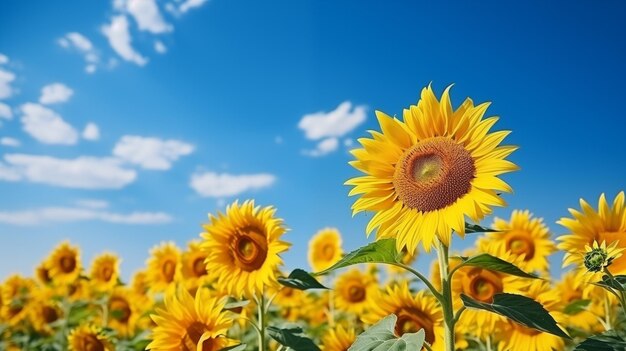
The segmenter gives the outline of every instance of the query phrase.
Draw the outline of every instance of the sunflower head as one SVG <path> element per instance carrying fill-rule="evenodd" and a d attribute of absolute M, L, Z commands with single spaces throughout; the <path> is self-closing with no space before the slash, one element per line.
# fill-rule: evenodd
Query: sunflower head
<path fill-rule="evenodd" d="M 2 284 L 0 292 L 2 303 L 0 306 L 0 317 L 11 326 L 15 326 L 27 317 L 28 313 L 28 310 L 32 300 L 32 295 L 36 287 L 35 282 L 29 278 L 25 278 L 19 275 L 12 275 Z"/>
<path fill-rule="evenodd" d="M 137 305 L 139 298 L 132 293 L 132 291 L 125 287 L 116 287 L 108 297 L 107 306 L 109 313 L 108 326 L 116 330 L 122 336 L 126 337 L 134 335 L 135 330 L 137 325 L 137 321 L 141 313 Z"/>
<path fill-rule="evenodd" d="M 224 310 L 226 299 L 220 299 L 210 296 L 210 292 L 203 288 L 198 289 L 194 299 L 187 290 L 179 287 L 178 289 L 169 289 L 165 295 L 165 309 L 157 308 L 157 313 L 150 316 L 157 325 L 153 331 L 152 340 L 147 349 L 156 351 L 163 350 L 175 350 L 191 351 L 200 350 L 217 351 L 229 346 L 236 345 L 235 341 L 227 338 L 226 334 L 232 323 L 230 312 Z"/>
<path fill-rule="evenodd" d="M 180 261 L 180 249 L 172 242 L 166 242 L 154 247 L 151 251 L 151 256 L 147 261 L 147 279 L 150 291 L 156 293 L 163 292 L 169 287 L 174 284 L 177 271 L 179 269 Z"/>
<path fill-rule="evenodd" d="M 360 314 L 369 309 L 374 305 L 379 292 L 378 283 L 375 276 L 371 274 L 362 272 L 358 269 L 352 269 L 341 275 L 337 278 L 335 285 L 335 302 L 338 310 Z"/>
<path fill-rule="evenodd" d="M 308 259 L 310 265 L 314 271 L 321 271 L 328 268 L 341 259 L 343 252 L 341 247 L 342 241 L 340 232 L 335 228 L 324 228 L 316 233 L 311 239 L 309 243 Z"/>
<path fill-rule="evenodd" d="M 274 217 L 275 210 L 272 206 L 263 208 L 254 205 L 254 201 L 250 200 L 240 204 L 236 202 L 227 207 L 225 214 L 219 213 L 215 216 L 209 215 L 210 222 L 204 226 L 205 232 L 200 235 L 204 240 L 201 245 L 201 249 L 206 256 L 206 268 L 209 278 L 216 280 L 217 290 L 222 290 L 234 296 L 250 296 L 263 291 L 264 287 L 272 288 L 277 285 L 276 273 L 282 263 L 282 259 L 279 254 L 286 251 L 290 245 L 279 238 L 286 232 L 281 219 Z"/>
<path fill-rule="evenodd" d="M 68 337 L 69 351 L 114 351 L 115 349 L 113 344 L 108 336 L 106 336 L 102 329 L 94 325 L 88 324 L 84 324 L 71 331 Z"/>
<path fill-rule="evenodd" d="M 42 262 L 36 267 L 35 271 L 35 275 L 39 282 L 44 285 L 48 285 L 52 283 L 52 280 L 49 273 L 46 262 Z"/>
<path fill-rule="evenodd" d="M 105 253 L 93 259 L 90 272 L 90 282 L 94 290 L 101 292 L 113 290 L 112 289 L 117 285 L 119 276 L 119 268 L 120 260 L 116 255 L 109 253 Z"/>
<path fill-rule="evenodd" d="M 63 316 L 63 312 L 57 301 L 53 297 L 53 291 L 48 288 L 34 290 L 32 301 L 29 308 L 29 315 L 31 324 L 36 331 L 43 334 L 48 335 L 52 334 L 53 330 L 50 324 L 57 321 Z"/>
<path fill-rule="evenodd" d="M 594 241 L 592 246 L 585 246 L 584 263 L 585 266 L 589 272 L 604 272 L 612 263 L 612 262 L 622 256 L 623 248 L 617 248 L 618 241 L 613 242 L 608 248 L 605 241 L 598 245 L 598 241 Z"/>
<path fill-rule="evenodd" d="M 383 132 L 371 131 L 372 138 L 359 138 L 362 148 L 351 151 L 357 159 L 350 164 L 366 175 L 347 180 L 346 184 L 354 186 L 349 195 L 363 194 L 352 206 L 354 214 L 363 211 L 375 211 L 367 227 L 367 233 L 377 230 L 377 238 L 396 237 L 399 250 L 406 246 L 411 254 L 420 242 L 428 252 L 437 238 L 449 246 L 452 229 L 463 236 L 465 232 L 465 215 L 477 222 L 491 212 L 493 206 L 504 206 L 505 202 L 496 192 L 510 192 L 511 188 L 498 177 L 502 174 L 515 170 L 518 166 L 504 159 L 517 148 L 499 145 L 510 132 L 504 131 L 489 133 L 498 117 L 482 118 L 489 104 L 475 106 L 469 98 L 456 110 L 452 109 L 448 87 L 439 101 L 430 86 L 422 90 L 421 99 L 418 104 L 404 110 L 403 122 L 377 111 L 377 116 Z"/>
<path fill-rule="evenodd" d="M 55 248 L 48 258 L 46 264 L 50 278 L 54 284 L 70 284 L 77 280 L 82 270 L 82 265 L 80 259 L 80 251 L 78 247 L 71 246 L 68 242 L 64 242 Z"/>
<path fill-rule="evenodd" d="M 346 327 L 341 324 L 337 324 L 334 328 L 328 329 L 322 338 L 323 351 L 345 351 L 349 349 L 356 339 L 356 333 L 355 329 L 350 327 Z"/>

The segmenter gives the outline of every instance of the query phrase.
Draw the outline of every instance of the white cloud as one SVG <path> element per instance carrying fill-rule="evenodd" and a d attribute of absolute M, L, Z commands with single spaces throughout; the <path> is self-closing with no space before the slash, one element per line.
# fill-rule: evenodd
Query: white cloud
<path fill-rule="evenodd" d="M 305 150 L 303 153 L 308 156 L 314 157 L 318 157 L 326 155 L 336 150 L 339 146 L 339 142 L 337 138 L 328 138 L 324 139 L 318 143 L 315 149 L 311 150 Z"/>
<path fill-rule="evenodd" d="M 76 200 L 76 205 L 87 208 L 96 209 L 104 209 L 109 207 L 109 203 L 108 202 L 103 200 L 89 199 L 82 199 L 77 201 Z"/>
<path fill-rule="evenodd" d="M 108 39 L 110 45 L 117 54 L 125 60 L 132 62 L 140 66 L 144 65 L 149 61 L 133 48 L 131 44 L 132 40 L 129 30 L 129 24 L 125 15 L 118 15 L 111 18 L 111 22 L 109 25 L 105 25 L 101 27 L 102 32 Z"/>
<path fill-rule="evenodd" d="M 78 139 L 78 133 L 71 125 L 64 121 L 60 115 L 48 108 L 38 104 L 32 103 L 26 103 L 21 106 L 22 116 L 21 120 L 23 125 L 23 129 L 34 138 L 39 141 L 46 144 L 57 144 L 72 145 L 77 143 Z"/>
<path fill-rule="evenodd" d="M 192 153 L 194 149 L 193 145 L 177 140 L 164 140 L 156 138 L 126 135 L 122 137 L 114 147 L 113 154 L 121 159 L 130 163 L 140 165 L 142 168 L 154 170 L 166 170 L 171 168 L 172 163 L 182 156 Z"/>
<path fill-rule="evenodd" d="M 350 146 L 351 148 L 354 144 L 354 140 L 349 138 L 348 138 L 344 140 L 344 146 L 349 148 Z"/>
<path fill-rule="evenodd" d="M 2 137 L 4 138 L 0 138 L 0 145 L 12 147 L 18 147 L 21 145 L 20 141 L 14 138 L 8 137 Z"/>
<path fill-rule="evenodd" d="M 154 47 L 155 51 L 161 54 L 163 54 L 167 52 L 167 48 L 164 44 L 164 43 L 159 40 L 156 40 L 154 43 Z"/>
<path fill-rule="evenodd" d="M 9 58 L 5 55 L 0 53 L 0 64 L 7 64 L 9 62 Z"/>
<path fill-rule="evenodd" d="M 173 26 L 165 22 L 160 12 L 157 4 L 155 0 L 128 0 L 126 3 L 126 9 L 135 19 L 140 30 L 150 32 L 156 34 L 173 31 Z"/>
<path fill-rule="evenodd" d="M 8 166 L 0 166 L 0 179 L 16 181 L 21 180 L 27 180 L 34 183 L 41 183 L 50 185 L 70 188 L 91 189 L 119 189 L 133 182 L 137 176 L 136 171 L 124 168 L 119 160 L 114 158 L 80 157 L 73 159 L 63 159 L 46 156 L 19 154 L 8 154 L 4 157 Z"/>
<path fill-rule="evenodd" d="M 15 92 L 11 84 L 15 79 L 15 74 L 9 71 L 4 70 L 0 68 L 0 99 L 8 98 L 12 96 Z"/>
<path fill-rule="evenodd" d="M 13 114 L 11 109 L 10 106 L 1 102 L 0 103 L 0 118 L 2 118 L 10 120 L 13 118 Z"/>
<path fill-rule="evenodd" d="M 65 207 L 47 207 L 33 210 L 15 211 L 0 211 L 0 222 L 15 225 L 24 225 L 29 226 L 57 222 L 97 221 L 121 224 L 162 224 L 172 222 L 172 217 L 166 213 L 160 212 L 134 212 L 127 214 L 122 214 L 96 209 Z"/>
<path fill-rule="evenodd" d="M 359 125 L 365 121 L 366 117 L 366 107 L 362 105 L 352 107 L 352 102 L 346 101 L 338 106 L 335 110 L 328 112 L 320 112 L 304 115 L 297 126 L 305 132 L 306 139 L 317 140 L 332 137 L 340 137 L 350 132 Z"/>
<path fill-rule="evenodd" d="M 89 122 L 85 127 L 82 133 L 82 137 L 87 140 L 94 141 L 98 140 L 100 137 L 100 133 L 99 128 L 95 123 Z"/>
<path fill-rule="evenodd" d="M 72 89 L 61 83 L 53 83 L 43 87 L 41 93 L 39 100 L 40 103 L 45 104 L 52 104 L 65 102 L 70 99 L 74 92 Z"/>
<path fill-rule="evenodd" d="M 98 54 L 94 46 L 90 40 L 83 35 L 77 32 L 69 32 L 63 38 L 58 39 L 58 43 L 60 46 L 69 50 L 75 50 L 79 52 L 84 58 L 86 62 L 85 71 L 88 73 L 93 73 L 96 71 L 97 65 L 100 59 Z"/>
<path fill-rule="evenodd" d="M 172 2 L 168 3 L 165 7 L 168 11 L 176 16 L 180 16 L 180 15 L 184 14 L 190 10 L 200 7 L 209 0 L 186 0 L 179 4 L 176 4 Z"/>
<path fill-rule="evenodd" d="M 220 174 L 212 172 L 198 172 L 192 175 L 190 182 L 190 187 L 196 191 L 200 196 L 207 197 L 225 197 L 234 196 L 251 190 L 255 190 L 268 187 L 274 183 L 276 179 L 274 175 L 265 173 L 255 174 L 234 175 L 225 173 Z"/>

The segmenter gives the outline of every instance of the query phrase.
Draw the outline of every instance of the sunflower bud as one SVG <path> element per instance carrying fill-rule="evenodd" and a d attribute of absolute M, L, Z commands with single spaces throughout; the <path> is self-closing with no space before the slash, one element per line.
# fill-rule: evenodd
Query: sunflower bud
<path fill-rule="evenodd" d="M 621 256 L 621 251 L 624 249 L 616 249 L 617 243 L 616 241 L 607 247 L 605 242 L 599 245 L 595 240 L 592 247 L 588 246 L 585 247 L 586 251 L 584 258 L 584 264 L 589 272 L 600 272 L 605 270 L 613 261 L 615 259 Z"/>

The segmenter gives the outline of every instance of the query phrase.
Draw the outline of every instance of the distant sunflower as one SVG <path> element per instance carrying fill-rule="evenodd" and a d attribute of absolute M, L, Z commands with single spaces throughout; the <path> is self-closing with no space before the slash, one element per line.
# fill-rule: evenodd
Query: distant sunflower
<path fill-rule="evenodd" d="M 313 270 L 317 272 L 325 270 L 341 259 L 343 252 L 341 247 L 342 243 L 340 232 L 334 228 L 324 228 L 316 233 L 309 242 L 308 258 L 309 263 Z"/>
<path fill-rule="evenodd" d="M 35 289 L 35 283 L 32 279 L 23 277 L 19 275 L 12 275 L 2 284 L 0 294 L 2 297 L 2 304 L 0 307 L 0 317 L 11 326 L 16 326 L 28 316 L 28 308 L 32 299 L 32 294 Z"/>
<path fill-rule="evenodd" d="M 151 251 L 151 256 L 147 261 L 147 280 L 150 291 L 156 293 L 165 291 L 168 287 L 174 283 L 177 270 L 179 269 L 180 261 L 180 249 L 172 242 L 167 242 L 154 247 Z"/>
<path fill-rule="evenodd" d="M 205 232 L 201 234 L 204 240 L 200 247 L 206 255 L 206 267 L 210 279 L 215 279 L 218 290 L 223 290 L 234 296 L 254 295 L 263 291 L 264 287 L 271 287 L 277 285 L 276 273 L 282 263 L 282 259 L 279 254 L 286 251 L 291 245 L 279 239 L 286 231 L 281 219 L 274 217 L 275 211 L 273 207 L 257 207 L 252 199 L 240 205 L 237 201 L 227 207 L 225 214 L 219 213 L 215 216 L 209 215 L 210 223 L 204 225 Z"/>
<path fill-rule="evenodd" d="M 195 295 L 195 290 L 200 286 L 209 282 L 207 278 L 208 273 L 207 271 L 205 262 L 207 255 L 200 247 L 200 243 L 197 239 L 193 241 L 189 242 L 187 251 L 183 252 L 181 259 L 181 268 L 180 272 L 182 276 L 182 280 L 192 295 Z"/>
<path fill-rule="evenodd" d="M 109 253 L 105 253 L 93 259 L 90 272 L 90 282 L 95 291 L 101 292 L 110 291 L 117 285 L 119 276 L 119 270 L 120 260 L 116 255 Z"/>
<path fill-rule="evenodd" d="M 334 294 L 336 308 L 341 311 L 351 312 L 360 315 L 377 303 L 377 298 L 379 295 L 378 283 L 372 274 L 364 273 L 357 269 L 353 269 L 340 275 L 336 280 Z"/>
<path fill-rule="evenodd" d="M 564 341 L 561 337 L 531 329 L 509 320 L 499 320 L 499 327 L 494 329 L 500 332 L 498 351 L 543 351 L 564 350 Z M 542 280 L 535 280 L 524 285 L 522 289 L 514 292 L 528 297 L 538 302 L 558 320 L 561 319 L 559 313 L 554 310 L 559 302 L 560 297 L 550 286 L 549 282 Z"/>
<path fill-rule="evenodd" d="M 444 351 L 444 336 L 443 313 L 436 299 L 422 291 L 415 293 L 411 292 L 409 288 L 408 284 L 405 280 L 404 282 L 387 287 L 385 293 L 376 302 L 370 312 L 365 315 L 364 321 L 369 324 L 373 324 L 377 322 L 381 319 L 391 314 L 395 314 L 398 318 L 395 327 L 395 334 L 400 336 L 406 333 L 414 333 L 424 328 L 425 336 L 425 340 L 432 345 L 433 350 Z"/>
<path fill-rule="evenodd" d="M 62 309 L 58 301 L 54 299 L 53 291 L 47 288 L 43 288 L 41 289 L 37 289 L 33 292 L 33 296 L 28 310 L 29 314 L 29 318 L 33 327 L 37 332 L 48 335 L 52 334 L 54 329 L 49 325 L 63 317 Z"/>
<path fill-rule="evenodd" d="M 186 289 L 169 289 L 165 296 L 165 309 L 157 308 L 157 313 L 150 316 L 158 326 L 153 331 L 153 340 L 146 348 L 155 351 L 175 350 L 192 351 L 199 350 L 216 351 L 226 347 L 236 345 L 236 341 L 227 338 L 226 334 L 233 322 L 228 311 L 223 310 L 227 299 L 219 299 L 211 297 L 207 289 L 202 288 L 197 291 L 195 299 L 190 295 Z"/>
<path fill-rule="evenodd" d="M 116 287 L 109 296 L 107 304 L 108 312 L 108 326 L 116 330 L 121 335 L 125 337 L 133 336 L 137 325 L 137 321 L 141 313 L 138 309 L 136 304 L 137 300 L 132 291 L 125 287 Z"/>
<path fill-rule="evenodd" d="M 584 269 L 584 262 L 585 246 L 592 246 L 594 241 L 600 243 L 604 242 L 609 246 L 617 242 L 617 249 L 626 249 L 626 208 L 624 204 L 625 197 L 623 190 L 615 198 L 611 207 L 609 205 L 604 194 L 600 196 L 598 203 L 598 211 L 594 210 L 585 200 L 579 199 L 582 212 L 574 209 L 568 209 L 573 218 L 562 218 L 557 223 L 568 229 L 571 232 L 556 239 L 560 242 L 557 247 L 565 252 L 564 261 L 564 266 L 573 265 L 579 269 Z M 608 270 L 615 275 L 626 274 L 626 254 L 613 261 Z"/>
<path fill-rule="evenodd" d="M 145 295 L 149 289 L 149 285 L 147 279 L 147 273 L 144 269 L 136 272 L 132 277 L 130 287 L 133 292 L 138 295 Z"/>
<path fill-rule="evenodd" d="M 81 272 L 82 268 L 80 257 L 80 251 L 78 247 L 71 246 L 68 242 L 63 242 L 53 250 L 46 262 L 48 273 L 54 284 L 70 284 L 77 280 Z"/>
<path fill-rule="evenodd" d="M 396 237 L 398 249 L 405 247 L 412 253 L 420 242 L 426 251 L 430 250 L 437 237 L 449 247 L 452 229 L 463 237 L 465 233 L 465 215 L 477 222 L 492 211 L 492 206 L 504 206 L 505 202 L 496 192 L 511 192 L 511 187 L 497 176 L 516 170 L 517 166 L 506 159 L 517 147 L 499 145 L 509 133 L 508 131 L 488 132 L 499 118 L 493 116 L 482 120 L 489 103 L 475 106 L 469 97 L 456 111 L 452 109 L 448 86 L 439 102 L 430 85 L 421 91 L 421 99 L 418 104 L 404 110 L 402 122 L 377 110 L 376 114 L 383 133 L 371 131 L 372 137 L 358 139 L 363 148 L 350 151 L 357 158 L 349 164 L 367 175 L 348 180 L 345 184 L 354 186 L 349 195 L 363 194 L 352 206 L 354 214 L 364 211 L 375 212 L 366 229 L 368 234 L 377 229 L 377 238 Z"/>
<path fill-rule="evenodd" d="M 564 312 L 565 308 L 578 301 L 586 300 L 590 302 L 585 308 L 568 313 L 562 313 L 566 321 L 565 325 L 582 330 L 588 333 L 599 333 L 605 329 L 599 321 L 605 312 L 601 304 L 605 300 L 594 291 L 599 287 L 589 284 L 585 284 L 582 276 L 586 273 L 582 270 L 577 271 L 570 271 L 564 274 L 560 281 L 555 285 L 555 290 L 559 298 L 559 306 L 558 310 Z"/>
<path fill-rule="evenodd" d="M 44 261 L 37 266 L 35 270 L 35 275 L 39 282 L 44 285 L 48 285 L 53 282 L 52 281 L 49 274 L 49 270 L 46 265 L 46 262 Z"/>
<path fill-rule="evenodd" d="M 322 337 L 322 351 L 347 351 L 356 339 L 356 333 L 354 328 L 347 328 L 340 324 L 337 324 L 335 328 L 329 329 L 327 331 Z"/>
<path fill-rule="evenodd" d="M 529 211 L 522 211 L 516 210 L 512 212 L 509 222 L 500 218 L 495 218 L 493 228 L 499 231 L 495 233 L 487 233 L 483 239 L 479 241 L 479 247 L 483 250 L 487 250 L 486 246 L 493 246 L 494 255 L 500 257 L 506 254 L 510 255 L 514 258 L 518 258 L 519 266 L 522 270 L 547 272 L 549 267 L 548 256 L 556 250 L 555 244 L 550 239 L 550 235 L 548 227 L 544 224 L 542 219 L 533 217 Z"/>
<path fill-rule="evenodd" d="M 71 331 L 68 337 L 69 351 L 114 351 L 115 348 L 111 341 L 104 333 L 101 328 L 94 325 L 84 324 Z"/>
<path fill-rule="evenodd" d="M 299 307 L 303 306 L 305 302 L 306 296 L 305 291 L 297 289 L 288 287 L 279 288 L 273 301 L 277 305 L 281 307 L 287 308 L 292 307 Z"/>

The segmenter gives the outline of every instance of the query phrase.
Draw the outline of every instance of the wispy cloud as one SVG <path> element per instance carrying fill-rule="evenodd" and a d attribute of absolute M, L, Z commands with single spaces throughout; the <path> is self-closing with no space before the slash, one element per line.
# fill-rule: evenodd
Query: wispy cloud
<path fill-rule="evenodd" d="M 11 109 L 10 106 L 4 103 L 0 102 L 0 119 L 4 118 L 5 119 L 11 120 L 13 118 L 13 114 Z"/>
<path fill-rule="evenodd" d="M 7 70 L 0 68 L 0 99 L 10 98 L 15 92 L 15 91 L 11 84 L 16 78 L 15 74 Z"/>
<path fill-rule="evenodd" d="M 61 83 L 53 83 L 43 87 L 41 93 L 39 100 L 40 104 L 53 104 L 66 102 L 70 99 L 74 92 L 71 88 Z"/>
<path fill-rule="evenodd" d="M 156 40 L 154 43 L 154 48 L 157 53 L 164 54 L 167 52 L 167 48 L 164 43 L 159 40 Z"/>
<path fill-rule="evenodd" d="M 146 31 L 156 34 L 170 32 L 173 30 L 173 26 L 165 21 L 155 0 L 127 0 L 125 4 L 125 10 L 132 15 L 137 23 L 139 30 Z"/>
<path fill-rule="evenodd" d="M 173 15 L 178 16 L 182 15 L 193 9 L 198 8 L 205 4 L 209 0 L 186 0 L 181 3 L 175 3 L 171 2 L 166 5 L 166 10 L 173 14 Z"/>
<path fill-rule="evenodd" d="M 18 147 L 21 145 L 20 141 L 14 138 L 8 137 L 3 137 L 1 138 L 0 139 L 0 145 L 12 147 Z"/>
<path fill-rule="evenodd" d="M 0 164 L 0 179 L 11 181 L 28 181 L 62 187 L 86 189 L 119 189 L 135 181 L 137 174 L 135 170 L 125 168 L 120 160 L 110 157 L 106 158 L 90 157 L 84 156 L 72 159 L 65 159 L 48 156 L 21 154 L 7 154 L 4 158 L 7 165 Z"/>
<path fill-rule="evenodd" d="M 28 226 L 34 226 L 48 223 L 61 222 L 98 221 L 121 224 L 150 225 L 162 224 L 171 222 L 172 218 L 169 214 L 162 212 L 133 212 L 125 214 L 106 211 L 101 209 L 87 208 L 61 207 L 46 207 L 32 210 L 14 211 L 0 211 L 0 222 L 13 225 Z"/>
<path fill-rule="evenodd" d="M 70 32 L 58 39 L 58 44 L 65 49 L 78 51 L 83 56 L 86 63 L 85 70 L 88 73 L 94 73 L 100 60 L 99 55 L 91 41 L 83 35 L 77 32 Z"/>
<path fill-rule="evenodd" d="M 107 201 L 94 199 L 83 199 L 76 201 L 76 205 L 83 207 L 94 209 L 104 209 L 109 207 L 109 203 Z"/>
<path fill-rule="evenodd" d="M 157 138 L 127 135 L 122 137 L 114 147 L 113 154 L 122 160 L 134 164 L 138 165 L 145 169 L 158 170 L 166 170 L 171 168 L 173 162 L 184 156 L 193 152 L 194 146 L 188 143 L 177 140 L 165 140 Z"/>
<path fill-rule="evenodd" d="M 339 144 L 339 140 L 336 138 L 328 138 L 324 139 L 317 144 L 315 149 L 311 150 L 304 150 L 303 153 L 308 156 L 315 157 L 320 157 L 330 153 L 338 149 Z"/>
<path fill-rule="evenodd" d="M 100 132 L 99 128 L 95 123 L 91 122 L 85 126 L 85 127 L 82 133 L 82 135 L 83 139 L 91 141 L 95 141 L 99 140 L 100 136 Z"/>
<path fill-rule="evenodd" d="M 8 56 L 5 55 L 0 53 L 0 65 L 2 64 L 6 64 L 10 61 L 9 60 Z"/>
<path fill-rule="evenodd" d="M 255 174 L 246 174 L 236 175 L 224 173 L 221 174 L 212 172 L 198 172 L 193 174 L 190 181 L 190 185 L 200 196 L 217 198 L 234 196 L 248 191 L 262 189 L 270 186 L 274 184 L 277 178 L 274 175 L 265 173 Z"/>
<path fill-rule="evenodd" d="M 21 119 L 24 131 L 40 142 L 47 144 L 55 144 L 72 145 L 77 143 L 78 139 L 78 133 L 75 128 L 69 124 L 58 114 L 52 110 L 44 106 L 34 103 L 26 103 L 21 106 L 22 117 Z"/>
<path fill-rule="evenodd" d="M 126 61 L 132 62 L 140 66 L 147 64 L 148 59 L 143 56 L 132 47 L 132 39 L 129 30 L 129 25 L 127 17 L 124 15 L 117 15 L 111 18 L 111 23 L 101 27 L 102 32 L 107 38 L 110 45 L 115 52 Z"/>

